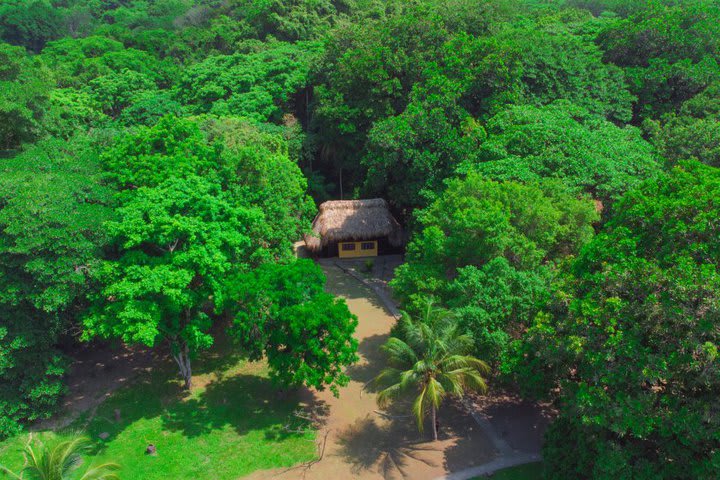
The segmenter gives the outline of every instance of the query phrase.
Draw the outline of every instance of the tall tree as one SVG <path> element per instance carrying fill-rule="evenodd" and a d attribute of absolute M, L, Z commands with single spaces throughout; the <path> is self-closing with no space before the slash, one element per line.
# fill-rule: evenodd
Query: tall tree
<path fill-rule="evenodd" d="M 97 336 L 152 346 L 168 343 L 186 388 L 192 388 L 192 359 L 213 343 L 211 327 L 218 319 L 235 316 L 241 290 L 236 283 L 266 263 L 287 262 L 292 256 L 292 243 L 307 227 L 309 213 L 304 181 L 298 168 L 287 158 L 287 147 L 280 138 L 260 132 L 253 126 L 232 121 L 207 120 L 204 133 L 197 122 L 167 116 L 153 127 L 143 129 L 119 142 L 105 157 L 107 181 L 117 189 L 117 220 L 106 224 L 115 248 L 96 276 L 102 287 L 84 321 L 86 339 Z M 322 376 L 308 383 L 318 386 L 344 378 L 339 367 L 354 358 L 351 337 L 354 326 L 345 307 L 316 292 L 310 299 L 301 288 L 292 303 L 284 304 L 283 322 L 270 332 L 274 348 L 264 345 L 251 353 L 266 351 L 279 376 L 300 384 L 314 370 Z M 327 356 L 337 355 L 337 362 L 313 363 L 312 342 L 324 339 L 332 345 Z M 315 335 L 298 334 L 297 326 L 317 322 Z M 295 355 L 302 365 L 275 365 L 272 361 Z M 322 275 L 311 277 L 322 287 Z M 350 342 L 344 350 L 339 347 L 343 341 Z M 293 376 L 294 367 L 303 372 Z M 307 349 L 304 357 L 295 353 Z"/>
<path fill-rule="evenodd" d="M 356 361 L 357 341 L 352 337 L 358 321 L 349 311 L 344 301 L 335 298 L 323 290 L 325 279 L 321 269 L 310 260 L 299 260 L 284 264 L 266 264 L 232 282 L 233 293 L 228 296 L 234 304 L 235 317 L 231 333 L 254 360 L 266 355 L 271 371 L 271 376 L 281 385 L 295 387 L 304 384 L 321 390 L 329 386 L 334 395 L 338 395 L 338 387 L 346 385 L 349 380 L 343 369 Z"/>
<path fill-rule="evenodd" d="M 82 137 L 68 141 L 49 139 L 38 143 L 15 157 L 0 161 L 0 437 L 16 432 L 23 421 L 48 417 L 64 390 L 62 379 L 66 363 L 57 347 L 58 342 L 75 330 L 84 304 L 84 296 L 92 289 L 91 276 L 100 262 L 107 237 L 101 225 L 114 215 L 109 207 L 111 192 L 101 184 L 101 171 L 97 160 L 98 152 L 89 139 Z"/>
<path fill-rule="evenodd" d="M 409 394 L 414 397 L 412 411 L 421 433 L 424 428 L 426 414 L 430 413 L 434 441 L 438 439 L 437 413 L 444 400 L 448 397 L 462 398 L 466 392 L 483 392 L 488 389 L 484 377 L 490 370 L 486 363 L 470 355 L 473 345 L 472 337 L 462 334 L 458 325 L 447 311 L 434 307 L 432 301 L 426 301 L 422 308 L 420 318 L 414 319 L 404 312 L 397 328 L 398 336 L 391 337 L 382 348 L 387 355 L 388 366 L 373 381 L 382 388 L 377 397 L 378 406 L 384 407 L 404 394 Z"/>
<path fill-rule="evenodd" d="M 474 156 L 485 136 L 484 130 L 458 103 L 461 94 L 459 85 L 445 77 L 437 76 L 426 86 L 416 85 L 411 95 L 411 102 L 401 114 L 388 117 L 375 123 L 369 132 L 366 145 L 367 151 L 361 162 L 367 169 L 365 191 L 370 195 L 387 198 L 396 209 L 405 210 L 425 206 L 442 190 L 445 179 L 454 175 L 456 167 L 463 161 Z"/>
<path fill-rule="evenodd" d="M 406 263 L 397 269 L 395 278 L 391 284 L 406 310 L 413 314 L 420 312 L 426 296 L 434 296 L 456 313 L 458 323 L 473 334 L 477 351 L 485 355 L 487 360 L 501 363 L 511 339 L 519 334 L 548 296 L 549 282 L 553 275 L 555 264 L 578 250 L 593 234 L 592 224 L 599 218 L 593 204 L 588 198 L 578 199 L 561 184 L 525 185 L 514 182 L 494 182 L 472 173 L 466 179 L 450 181 L 446 190 L 431 205 L 417 213 L 418 227 L 407 249 Z"/>
<path fill-rule="evenodd" d="M 714 479 L 720 474 L 717 458 L 719 420 L 716 414 L 720 389 L 720 359 L 718 355 L 720 310 L 720 252 L 717 199 L 720 194 L 720 170 L 694 162 L 682 162 L 671 172 L 631 192 L 621 201 L 614 217 L 573 263 L 568 277 L 558 284 L 554 303 L 548 314 L 540 315 L 519 346 L 519 385 L 544 394 L 559 394 L 560 417 L 549 433 L 544 455 L 550 478 L 608 478 L 622 476 L 643 479 Z"/>
<path fill-rule="evenodd" d="M 403 112 L 408 103 L 413 86 L 427 77 L 427 71 L 440 57 L 440 49 L 449 36 L 438 14 L 425 5 L 415 4 L 399 12 L 357 24 L 341 24 L 334 32 L 318 66 L 316 85 L 314 89 L 315 101 L 313 124 L 317 135 L 319 160 L 338 182 L 342 174 L 345 192 L 362 185 L 365 174 L 360 162 L 368 133 L 375 122 Z"/>
<path fill-rule="evenodd" d="M 108 260 L 96 277 L 104 286 L 93 308 L 84 321 L 86 339 L 96 335 L 107 338 L 118 337 L 127 343 L 140 343 L 152 347 L 165 340 L 178 366 L 186 388 L 192 387 L 191 359 L 213 343 L 209 331 L 213 322 L 211 316 L 221 314 L 219 307 L 225 295 L 225 279 L 234 268 L 247 268 L 257 247 L 257 239 L 261 237 L 263 215 L 259 209 L 239 202 L 220 186 L 202 177 L 189 175 L 183 178 L 171 178 L 153 187 L 139 187 L 117 210 L 118 220 L 107 224 L 108 231 L 118 246 L 117 259 Z"/>

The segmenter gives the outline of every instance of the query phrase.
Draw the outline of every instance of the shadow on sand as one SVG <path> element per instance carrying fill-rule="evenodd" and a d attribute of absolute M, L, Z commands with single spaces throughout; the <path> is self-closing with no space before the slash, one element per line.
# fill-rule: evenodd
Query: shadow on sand
<path fill-rule="evenodd" d="M 417 431 L 407 427 L 412 425 L 412 420 L 395 421 L 389 423 L 381 422 L 370 416 L 357 421 L 339 434 L 339 442 L 341 446 L 341 454 L 347 462 L 351 464 L 356 475 L 360 475 L 363 471 L 377 469 L 385 479 L 402 478 L 412 478 L 407 468 L 412 461 L 418 461 L 430 466 L 435 466 L 432 460 L 425 458 L 424 453 L 438 450 L 430 444 L 424 442 L 418 435 Z"/>

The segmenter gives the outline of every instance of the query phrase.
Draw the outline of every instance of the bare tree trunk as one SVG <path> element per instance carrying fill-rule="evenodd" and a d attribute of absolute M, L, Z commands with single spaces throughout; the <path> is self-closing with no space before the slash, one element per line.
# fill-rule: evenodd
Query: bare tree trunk
<path fill-rule="evenodd" d="M 432 426 L 434 442 L 438 440 L 437 417 L 436 408 L 433 404 L 431 407 Z"/>
<path fill-rule="evenodd" d="M 192 376 L 191 361 L 189 355 L 189 349 L 187 343 L 181 340 L 176 352 L 171 355 L 178 365 L 180 374 L 184 382 L 184 388 L 189 391 L 192 387 Z"/>
<path fill-rule="evenodd" d="M 343 200 L 343 184 L 342 169 L 342 165 L 339 170 L 339 179 L 340 195 L 340 199 Z"/>

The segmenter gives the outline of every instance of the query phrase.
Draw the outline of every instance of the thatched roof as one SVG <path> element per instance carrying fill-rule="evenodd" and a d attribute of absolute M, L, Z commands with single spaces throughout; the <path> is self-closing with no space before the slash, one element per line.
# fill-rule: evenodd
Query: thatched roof
<path fill-rule="evenodd" d="M 400 225 L 390 212 L 386 200 L 378 199 L 338 201 L 327 201 L 320 205 L 318 214 L 312 224 L 313 234 L 305 236 L 305 240 L 308 248 L 312 251 L 318 251 L 330 243 L 345 241 L 358 241 L 384 237 L 387 237 L 393 246 L 399 246 L 403 243 L 402 229 Z"/>

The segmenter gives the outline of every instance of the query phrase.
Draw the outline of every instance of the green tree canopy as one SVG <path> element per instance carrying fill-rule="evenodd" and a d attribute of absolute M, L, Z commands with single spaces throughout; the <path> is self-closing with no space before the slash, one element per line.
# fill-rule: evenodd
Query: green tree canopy
<path fill-rule="evenodd" d="M 48 91 L 50 87 L 50 80 L 49 73 L 41 62 L 34 58 L 28 56 L 22 48 L 0 43 L 0 151 L 14 149 L 21 143 L 34 139 L 39 132 L 41 120 L 48 101 Z"/>
<path fill-rule="evenodd" d="M 35 52 L 39 52 L 47 42 L 60 37 L 64 29 L 64 20 L 62 12 L 55 8 L 50 0 L 6 0 L 0 7 L 0 38 L 4 41 L 16 45 L 22 46 Z"/>
<path fill-rule="evenodd" d="M 547 296 L 553 263 L 578 250 L 593 234 L 592 223 L 599 218 L 588 198 L 576 198 L 560 184 L 536 185 L 490 181 L 477 174 L 470 174 L 467 179 L 450 181 L 447 188 L 434 203 L 417 214 L 418 228 L 407 249 L 406 263 L 398 268 L 392 285 L 396 294 L 410 312 L 416 313 L 427 296 L 433 296 L 460 314 L 458 322 L 474 334 L 477 348 L 493 362 L 502 358 L 512 335 L 516 336 L 529 321 Z"/>
<path fill-rule="evenodd" d="M 519 384 L 542 393 L 559 386 L 561 418 L 550 432 L 544 458 L 552 478 L 584 477 L 603 478 L 627 474 L 635 478 L 712 479 L 720 472 L 716 457 L 718 420 L 711 412 L 716 408 L 720 378 L 717 323 L 720 319 L 719 274 L 720 252 L 717 199 L 720 194 L 720 171 L 696 162 L 683 162 L 671 172 L 628 193 L 618 206 L 616 215 L 572 264 L 568 278 L 557 286 L 554 305 L 550 315 L 540 315 L 520 346 Z M 567 441 L 574 444 L 572 451 L 566 449 Z"/>
<path fill-rule="evenodd" d="M 178 84 L 178 97 L 183 104 L 190 105 L 195 113 L 204 113 L 211 112 L 218 115 L 231 115 L 251 118 L 261 122 L 270 120 L 279 122 L 292 103 L 294 95 L 307 87 L 310 66 L 318 56 L 321 45 L 317 43 L 290 44 L 279 42 L 273 42 L 266 44 L 249 44 L 247 52 L 211 57 L 186 69 Z"/>
<path fill-rule="evenodd" d="M 628 189 L 660 171 L 660 165 L 653 146 L 642 138 L 639 130 L 632 127 L 620 127 L 589 113 L 581 108 L 565 102 L 557 102 L 545 107 L 520 106 L 512 107 L 490 119 L 486 127 L 488 136 L 476 156 L 464 165 L 460 170 L 473 170 L 495 179 L 508 179 L 532 182 L 544 178 L 557 178 L 576 190 L 585 192 L 607 204 L 618 198 Z"/>
<path fill-rule="evenodd" d="M 720 15 L 720 8 L 717 3 L 710 0 L 687 0 L 682 2 L 655 1 L 624 20 L 609 23 L 598 37 L 598 43 L 605 52 L 604 59 L 624 68 L 632 91 L 639 99 L 635 111 L 638 120 L 655 117 L 674 111 L 683 103 L 720 78 L 720 25 L 717 20 Z"/>
<path fill-rule="evenodd" d="M 315 129 L 318 133 L 318 155 L 323 163 L 331 166 L 330 171 L 345 170 L 345 178 L 350 187 L 361 186 L 364 176 L 360 161 L 367 135 L 375 122 L 404 111 L 414 85 L 427 77 L 426 72 L 440 57 L 440 49 L 449 35 L 438 15 L 425 7 L 418 6 L 374 20 L 369 19 L 361 24 L 348 23 L 340 25 L 333 33 L 318 68 L 317 83 L 314 89 L 316 106 L 314 120 Z"/>
<path fill-rule="evenodd" d="M 356 361 L 357 341 L 352 337 L 358 321 L 349 311 L 344 301 L 324 292 L 325 279 L 321 269 L 310 260 L 297 260 L 287 264 L 266 264 L 255 270 L 239 277 L 232 282 L 234 293 L 230 295 L 237 311 L 232 332 L 239 343 L 255 360 L 265 355 L 271 368 L 271 376 L 281 384 L 289 386 L 307 385 L 322 390 L 328 385 L 336 396 L 339 387 L 346 385 L 349 380 L 343 369 Z"/>
<path fill-rule="evenodd" d="M 458 165 L 469 157 L 473 157 L 485 137 L 485 132 L 472 117 L 457 104 L 460 94 L 458 86 L 444 77 L 439 77 L 426 87 L 415 85 L 411 102 L 402 113 L 376 122 L 370 130 L 362 163 L 368 169 L 364 188 L 369 195 L 385 197 L 398 209 L 407 209 L 424 206 L 443 188 L 445 179 L 452 176 Z"/>
<path fill-rule="evenodd" d="M 672 165 L 683 159 L 694 158 L 702 162 L 716 167 L 720 167 L 720 83 L 719 81 L 683 104 L 679 112 L 665 115 L 660 121 L 646 120 L 644 126 L 649 132 L 653 140 L 657 145 L 661 153 Z"/>
<path fill-rule="evenodd" d="M 207 133 L 195 122 L 167 116 L 156 125 L 128 136 L 105 155 L 106 178 L 117 190 L 117 220 L 106 224 L 115 249 L 96 276 L 103 288 L 94 298 L 93 307 L 84 318 L 85 338 L 97 336 L 153 346 L 168 342 L 187 388 L 191 387 L 191 359 L 213 343 L 210 327 L 223 315 L 232 315 L 230 292 L 238 293 L 232 282 L 235 276 L 265 263 L 287 260 L 292 254 L 292 242 L 307 228 L 306 185 L 298 169 L 287 157 L 287 148 L 278 140 L 245 127 L 245 132 L 253 137 L 243 138 L 242 125 L 231 122 L 206 124 Z M 333 302 L 326 298 L 319 298 L 317 308 L 323 311 Z M 294 321 L 300 322 L 307 309 L 295 313 Z M 287 330 L 278 342 L 288 341 L 293 330 Z M 303 337 L 292 340 L 299 345 L 308 338 Z M 277 369 L 286 375 L 288 368 Z"/>
<path fill-rule="evenodd" d="M 97 160 L 97 151 L 86 138 L 77 138 L 70 142 L 54 139 L 42 141 L 13 158 L 0 160 L 0 306 L 0 437 L 16 431 L 20 421 L 47 417 L 63 392 L 64 361 L 55 345 L 77 321 L 77 313 L 90 286 L 89 277 L 100 261 L 102 249 L 108 242 L 101 225 L 113 216 L 109 207 L 110 193 L 100 182 L 101 172 Z"/>
<path fill-rule="evenodd" d="M 492 38 L 496 55 L 511 55 L 514 60 L 513 68 L 517 69 L 517 89 L 520 95 L 520 102 L 536 105 L 546 105 L 558 100 L 566 100 L 613 121 L 628 122 L 631 118 L 631 106 L 634 99 L 627 89 L 623 71 L 615 65 L 603 63 L 602 58 L 603 53 L 595 44 L 579 35 L 574 34 L 556 23 L 548 27 L 531 29 L 525 26 L 507 31 Z M 494 91 L 494 96 L 503 93 Z"/>

